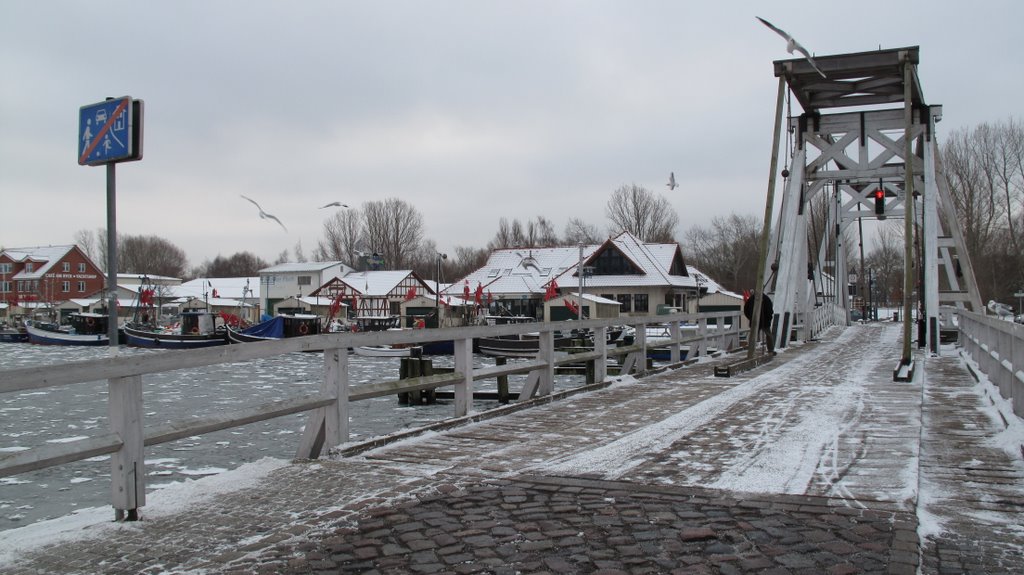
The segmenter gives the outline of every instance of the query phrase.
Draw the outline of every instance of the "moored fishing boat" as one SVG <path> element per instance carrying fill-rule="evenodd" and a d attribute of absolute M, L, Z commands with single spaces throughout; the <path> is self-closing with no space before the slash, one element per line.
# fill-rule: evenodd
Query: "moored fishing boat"
<path fill-rule="evenodd" d="M 69 317 L 69 325 L 66 327 L 28 320 L 24 323 L 29 342 L 42 345 L 69 345 L 100 346 L 109 345 L 109 338 L 107 333 L 108 319 L 106 315 L 93 313 L 72 313 Z"/>
<path fill-rule="evenodd" d="M 16 328 L 11 328 L 5 327 L 0 330 L 0 342 L 12 343 L 28 342 L 28 335 L 27 331 L 24 327 Z"/>
<path fill-rule="evenodd" d="M 197 312 L 182 312 L 180 326 L 176 328 L 159 330 L 150 326 L 142 326 L 135 324 L 129 324 L 124 327 L 125 340 L 128 345 L 137 347 L 171 349 L 193 349 L 227 344 L 226 331 L 216 325 L 214 314 L 204 311 Z"/>
<path fill-rule="evenodd" d="M 226 328 L 227 337 L 230 343 L 244 343 L 273 340 L 310 335 L 315 335 L 321 333 L 320 316 L 305 314 L 294 314 L 292 315 L 279 315 L 248 328 L 238 329 L 230 326 Z"/>

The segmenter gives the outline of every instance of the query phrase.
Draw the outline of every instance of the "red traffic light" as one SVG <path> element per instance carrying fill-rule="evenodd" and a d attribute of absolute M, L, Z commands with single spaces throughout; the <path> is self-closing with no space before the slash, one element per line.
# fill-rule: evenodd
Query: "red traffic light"
<path fill-rule="evenodd" d="M 880 216 L 884 215 L 885 205 L 885 189 L 880 188 L 872 192 L 875 202 L 875 213 Z"/>

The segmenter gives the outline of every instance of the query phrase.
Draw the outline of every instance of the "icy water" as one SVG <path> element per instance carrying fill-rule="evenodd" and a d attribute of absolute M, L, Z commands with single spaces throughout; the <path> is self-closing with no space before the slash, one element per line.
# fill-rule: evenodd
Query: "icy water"
<path fill-rule="evenodd" d="M 143 376 L 145 425 L 225 412 L 238 406 L 253 405 L 317 391 L 322 375 L 322 353 L 291 353 L 277 357 Z M 148 490 L 225 471 L 264 457 L 293 458 L 308 414 L 302 413 L 146 448 L 145 460 Z M 0 395 L 0 456 L 47 443 L 67 442 L 107 430 L 107 384 L 106 380 Z M 0 531 L 67 514 L 77 509 L 109 505 L 110 473 L 109 455 L 0 479 Z M 394 395 L 352 403 L 350 433 L 352 441 L 417 427 L 453 416 L 452 402 L 441 401 L 431 406 L 400 406 Z M 110 353 L 107 348 L 61 347 L 0 343 L 0 369 L 100 358 Z M 372 358 L 349 355 L 350 382 L 354 385 L 398 378 L 399 358 Z M 558 388 L 581 384 L 581 377 L 559 377 Z M 453 366 L 451 356 L 434 356 L 434 366 Z M 479 411 L 497 406 L 496 402 L 476 401 L 472 410 Z M 493 365 L 492 359 L 477 355 L 476 366 Z M 132 348 L 122 348 L 122 353 L 162 353 Z M 515 375 L 510 385 L 516 387 Z"/>

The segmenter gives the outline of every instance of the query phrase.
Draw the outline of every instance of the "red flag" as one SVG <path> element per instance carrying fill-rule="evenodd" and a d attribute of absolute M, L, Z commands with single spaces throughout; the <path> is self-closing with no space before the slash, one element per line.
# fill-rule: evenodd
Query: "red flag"
<path fill-rule="evenodd" d="M 493 295 L 490 290 L 488 290 L 486 299 L 487 307 L 490 307 L 493 301 Z"/>
<path fill-rule="evenodd" d="M 481 305 L 483 302 L 483 287 L 479 281 L 476 289 L 474 298 L 476 305 Z"/>
<path fill-rule="evenodd" d="M 556 280 L 553 279 L 548 285 L 545 292 L 544 301 L 547 301 L 554 298 L 558 296 L 558 286 Z"/>
<path fill-rule="evenodd" d="M 334 318 L 339 310 L 341 305 L 344 292 L 340 290 L 333 299 L 331 304 L 329 308 L 329 317 Z"/>
<path fill-rule="evenodd" d="M 218 298 L 219 296 L 218 291 L 215 287 L 212 291 L 212 297 L 214 298 Z"/>
<path fill-rule="evenodd" d="M 464 298 L 467 302 L 470 298 L 470 288 L 468 280 L 465 280 L 464 285 Z"/>
<path fill-rule="evenodd" d="M 577 305 L 573 302 L 567 299 L 563 299 L 565 306 L 578 317 L 579 315 L 579 309 Z"/>
<path fill-rule="evenodd" d="M 416 296 L 416 290 L 415 286 L 411 286 L 408 290 L 406 295 L 404 299 L 406 300 L 404 301 L 409 301 L 415 298 Z"/>

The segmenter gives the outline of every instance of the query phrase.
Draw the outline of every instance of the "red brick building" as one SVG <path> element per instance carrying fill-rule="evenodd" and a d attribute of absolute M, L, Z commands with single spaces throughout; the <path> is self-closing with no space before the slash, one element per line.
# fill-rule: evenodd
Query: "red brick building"
<path fill-rule="evenodd" d="M 74 298 L 86 298 L 101 291 L 105 284 L 105 275 L 77 245 L 63 245 L 5 249 L 0 252 L 0 301 L 16 306 L 35 302 L 58 303 Z"/>

